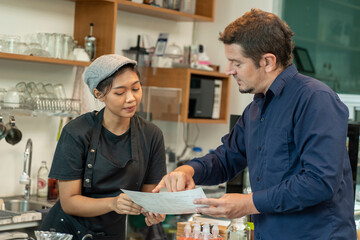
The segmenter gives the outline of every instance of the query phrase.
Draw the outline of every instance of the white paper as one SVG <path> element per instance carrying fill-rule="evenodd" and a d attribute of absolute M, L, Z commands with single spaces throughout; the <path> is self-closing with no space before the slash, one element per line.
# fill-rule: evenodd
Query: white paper
<path fill-rule="evenodd" d="M 192 202 L 196 199 L 203 198 L 207 198 L 202 188 L 196 188 L 191 190 L 176 192 L 167 192 L 153 193 L 133 191 L 121 189 L 126 195 L 130 197 L 132 201 L 144 208 L 146 212 L 158 213 L 163 214 L 187 214 L 196 212 L 196 207 L 202 207 L 205 205 L 196 205 Z"/>

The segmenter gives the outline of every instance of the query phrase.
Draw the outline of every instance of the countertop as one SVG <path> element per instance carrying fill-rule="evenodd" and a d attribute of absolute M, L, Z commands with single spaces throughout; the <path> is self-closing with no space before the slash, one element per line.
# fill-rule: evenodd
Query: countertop
<path fill-rule="evenodd" d="M 35 227 L 39 226 L 41 222 L 44 209 L 38 209 L 40 210 L 35 210 L 23 212 L 10 211 L 6 210 L 0 210 L 0 231 L 6 231 L 10 230 L 26 228 Z M 31 196 L 28 202 L 35 202 L 42 205 L 46 208 L 51 208 L 55 204 L 56 200 L 47 201 L 47 199 L 39 198 L 35 196 Z M 10 196 L 8 197 L 0 197 L 2 199 L 5 201 L 10 200 L 25 200 L 23 196 Z"/>

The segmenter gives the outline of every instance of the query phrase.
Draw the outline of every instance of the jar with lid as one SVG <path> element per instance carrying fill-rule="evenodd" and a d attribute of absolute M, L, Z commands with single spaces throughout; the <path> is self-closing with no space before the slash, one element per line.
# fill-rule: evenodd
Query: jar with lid
<path fill-rule="evenodd" d="M 251 239 L 248 237 L 250 236 L 249 232 L 249 228 L 247 225 L 247 219 L 246 217 L 242 217 L 242 218 L 231 219 L 231 223 L 228 227 L 226 233 L 227 240 L 247 240 Z"/>
<path fill-rule="evenodd" d="M 198 158 L 204 156 L 203 152 L 201 147 L 193 147 L 191 153 L 191 157 L 194 158 Z"/>

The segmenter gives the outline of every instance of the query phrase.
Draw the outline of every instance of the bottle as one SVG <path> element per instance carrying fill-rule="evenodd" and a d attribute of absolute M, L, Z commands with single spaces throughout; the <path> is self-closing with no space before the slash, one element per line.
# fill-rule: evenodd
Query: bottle
<path fill-rule="evenodd" d="M 200 240 L 201 234 L 201 230 L 200 223 L 198 222 L 196 223 L 195 223 L 193 231 L 193 240 Z"/>
<path fill-rule="evenodd" d="M 193 238 L 192 239 L 191 227 L 190 222 L 186 222 L 186 224 L 184 228 L 184 233 L 180 236 L 180 240 L 192 240 Z"/>
<path fill-rule="evenodd" d="M 48 192 L 47 199 L 50 200 L 56 200 L 58 197 L 58 189 L 57 180 L 52 178 L 48 178 Z"/>
<path fill-rule="evenodd" d="M 219 234 L 219 231 L 218 224 L 214 224 L 212 228 L 212 238 L 210 239 L 215 240 L 223 240 L 222 236 Z"/>
<path fill-rule="evenodd" d="M 200 44 L 199 47 L 198 62 L 198 64 L 203 65 L 211 65 L 210 60 L 208 56 L 205 52 L 204 50 L 204 46 Z"/>
<path fill-rule="evenodd" d="M 96 39 L 93 35 L 93 28 L 94 24 L 92 23 L 90 23 L 90 35 L 85 37 L 85 50 L 86 52 L 89 56 L 90 60 L 94 60 L 95 59 L 96 51 Z"/>
<path fill-rule="evenodd" d="M 201 238 L 200 239 L 204 240 L 208 240 L 212 239 L 211 233 L 210 232 L 210 228 L 209 224 L 204 224 L 203 226 L 203 230 L 201 234 Z"/>
<path fill-rule="evenodd" d="M 42 161 L 41 164 L 41 166 L 38 171 L 37 178 L 37 196 L 41 198 L 47 198 L 48 190 L 48 177 L 49 171 L 46 165 L 46 161 Z"/>
<path fill-rule="evenodd" d="M 239 218 L 233 219 L 232 218 L 231 223 L 227 229 L 226 233 L 227 239 L 228 240 L 248 240 L 249 232 L 247 225 L 247 218 L 245 217 L 241 217 L 243 218 Z"/>

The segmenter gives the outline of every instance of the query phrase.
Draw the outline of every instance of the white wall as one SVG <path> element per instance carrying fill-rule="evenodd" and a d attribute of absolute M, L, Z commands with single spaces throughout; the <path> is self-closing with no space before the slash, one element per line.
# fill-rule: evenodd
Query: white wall
<path fill-rule="evenodd" d="M 19 194 L 23 194 L 24 190 L 24 186 L 19 184 L 19 177 L 23 170 L 23 155 L 27 139 L 30 138 L 33 140 L 33 160 L 31 177 L 32 179 L 32 192 L 35 193 L 36 185 L 36 173 L 42 161 L 46 161 L 50 167 L 56 140 L 56 135 L 60 119 L 56 117 L 49 117 L 41 116 L 37 117 L 21 116 L 15 116 L 17 126 L 22 132 L 23 136 L 22 141 L 13 146 L 7 143 L 4 139 L 0 141 L 0 196 Z M 73 31 L 74 13 L 74 3 L 69 1 L 54 1 L 40 0 L 34 1 L 20 0 L 16 1 L 8 0 L 2 0 L 0 4 L 0 34 L 11 34 L 20 35 L 24 39 L 27 34 L 39 32 L 58 32 L 72 35 Z M 30 82 L 59 83 L 63 83 L 68 94 L 71 94 L 74 76 L 74 68 L 69 66 L 61 66 L 42 63 L 34 63 L 18 61 L 0 60 L 0 88 L 6 88 L 15 87 L 16 83 L 21 81 Z M 5 123 L 8 121 L 8 116 L 4 116 Z"/>
<path fill-rule="evenodd" d="M 118 14 L 115 51 L 117 53 L 122 54 L 122 50 L 136 45 L 137 34 L 146 32 L 155 42 L 160 32 L 170 32 L 169 42 L 177 42 L 180 46 L 192 44 L 193 30 L 197 33 L 194 35 L 195 43 L 201 43 L 205 45 L 209 56 L 212 62 L 221 66 L 221 71 L 225 71 L 226 61 L 223 52 L 223 45 L 217 40 L 219 32 L 223 30 L 226 25 L 254 6 L 272 12 L 273 0 L 216 0 L 215 23 L 200 23 L 178 22 L 134 14 L 120 11 Z M 0 196 L 16 195 L 23 194 L 24 187 L 18 183 L 20 175 L 23 170 L 23 154 L 27 138 L 32 138 L 34 147 L 33 154 L 32 175 L 32 194 L 36 193 L 36 174 L 42 160 L 47 162 L 50 168 L 56 143 L 56 137 L 60 120 L 58 117 L 37 116 L 39 117 L 16 116 L 16 122 L 23 135 L 23 140 L 15 146 L 11 146 L 4 140 L 0 140 Z M 17 34 L 23 36 L 30 33 L 45 32 L 59 32 L 73 35 L 74 3 L 70 1 L 58 0 L 0 0 L 0 34 Z M 75 76 L 75 67 L 38 63 L 4 60 L 0 60 L 0 88 L 7 88 L 15 86 L 17 82 L 23 81 L 27 82 L 64 83 L 68 95 L 71 95 L 73 83 Z M 228 131 L 228 124 L 199 124 L 200 132 L 198 143 L 206 151 L 217 146 L 220 142 L 220 138 Z M 241 95 L 238 91 L 237 85 L 232 80 L 230 96 L 230 113 L 240 114 L 244 108 L 252 99 L 252 95 Z M 8 121 L 8 116 L 4 116 L 5 121 Z"/>
<path fill-rule="evenodd" d="M 225 72 L 227 61 L 224 52 L 223 43 L 218 40 L 219 35 L 229 23 L 241 16 L 252 8 L 259 8 L 265 11 L 272 12 L 276 0 L 225 0 L 227 1 L 216 0 L 215 21 L 210 23 L 207 22 L 203 23 L 196 23 L 194 29 L 195 37 L 194 37 L 197 44 L 204 44 L 206 51 L 210 58 L 212 63 L 216 65 L 220 65 L 220 71 Z M 202 147 L 205 154 L 210 149 L 216 148 L 221 142 L 221 137 L 229 131 L 229 124 L 198 124 L 200 129 L 200 135 L 196 145 Z M 231 78 L 230 92 L 229 101 L 230 101 L 229 108 L 229 114 L 241 114 L 247 105 L 253 100 L 253 94 L 241 94 L 238 90 L 238 86 L 235 80 Z"/>

